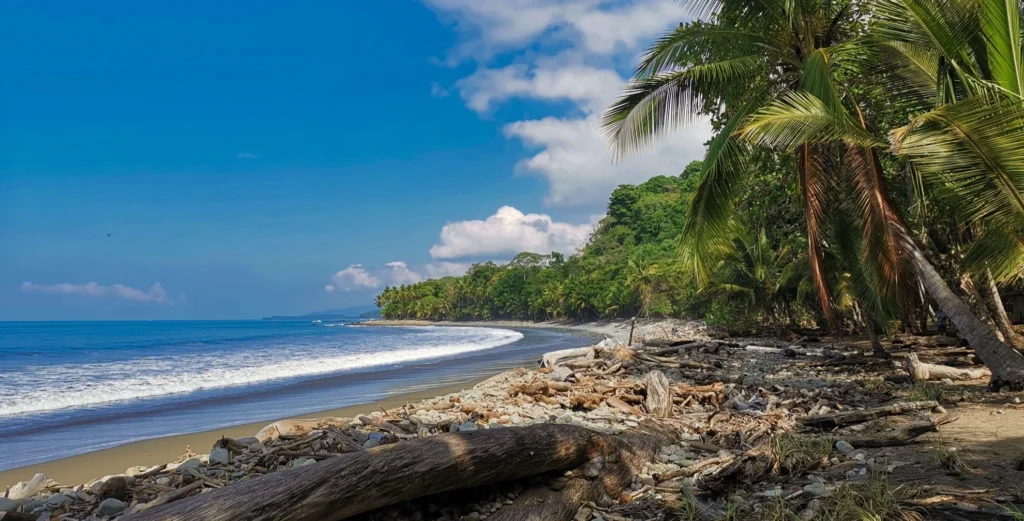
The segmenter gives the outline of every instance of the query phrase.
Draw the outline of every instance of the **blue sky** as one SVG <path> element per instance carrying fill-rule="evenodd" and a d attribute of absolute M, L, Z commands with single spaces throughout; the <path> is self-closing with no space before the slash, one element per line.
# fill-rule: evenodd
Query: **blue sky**
<path fill-rule="evenodd" d="M 179 2 L 162 6 L 146 2 L 3 2 L 0 9 L 0 66 L 4 72 L 0 85 L 0 320 L 238 318 L 302 312 L 370 302 L 379 286 L 460 272 L 473 260 L 504 260 L 522 249 L 571 251 L 582 242 L 614 185 L 675 171 L 700 154 L 707 130 L 699 124 L 625 164 L 612 164 L 597 130 L 598 115 L 619 90 L 633 60 L 652 38 L 686 17 L 671 0 L 386 0 L 379 2 Z"/>

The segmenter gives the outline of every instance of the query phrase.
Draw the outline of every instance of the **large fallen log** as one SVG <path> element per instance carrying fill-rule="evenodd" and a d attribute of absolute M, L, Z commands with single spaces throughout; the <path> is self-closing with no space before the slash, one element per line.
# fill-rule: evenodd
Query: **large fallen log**
<path fill-rule="evenodd" d="M 237 482 L 214 491 L 190 497 L 124 517 L 122 521 L 171 521 L 175 520 L 236 521 L 287 519 L 293 521 L 337 521 L 379 508 L 433 494 L 507 481 L 549 472 L 576 468 L 597 457 L 608 454 L 613 438 L 578 426 L 544 424 L 526 427 L 482 430 L 439 435 L 339 456 L 311 465 Z"/>
<path fill-rule="evenodd" d="M 953 380 L 968 380 L 986 378 L 990 376 L 990 372 L 985 369 L 978 369 L 974 370 L 957 368 L 943 365 L 932 364 L 921 362 L 916 354 L 912 353 L 908 355 L 906 363 L 906 370 L 914 380 L 919 381 L 950 379 Z"/>
<path fill-rule="evenodd" d="M 621 438 L 611 438 L 604 451 L 568 475 L 558 479 L 557 486 L 539 485 L 526 490 L 509 505 L 502 508 L 488 518 L 489 521 L 569 521 L 573 519 L 580 507 L 588 503 L 600 503 L 604 500 L 618 498 L 632 481 L 632 476 L 657 454 L 663 441 L 657 436 L 632 435 Z"/>
<path fill-rule="evenodd" d="M 797 421 L 806 426 L 820 428 L 831 428 L 859 423 L 887 416 L 897 415 L 912 411 L 929 410 L 940 405 L 935 401 L 922 401 L 918 402 L 898 402 L 885 406 L 860 410 L 841 411 L 834 413 L 798 417 Z"/>

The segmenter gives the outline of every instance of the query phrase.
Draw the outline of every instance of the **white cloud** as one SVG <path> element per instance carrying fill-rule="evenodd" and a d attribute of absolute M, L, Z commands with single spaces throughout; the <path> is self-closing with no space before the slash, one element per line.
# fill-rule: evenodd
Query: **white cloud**
<path fill-rule="evenodd" d="M 454 27 L 467 38 L 449 57 L 449 61 L 456 62 L 466 57 L 485 58 L 504 50 L 528 47 L 532 44 L 566 41 L 590 53 L 607 54 L 619 49 L 628 49 L 658 34 L 673 22 L 678 22 L 685 14 L 684 9 L 672 0 L 635 0 L 631 2 L 616 0 L 424 0 L 427 4 L 452 20 Z"/>
<path fill-rule="evenodd" d="M 437 82 L 431 82 L 431 94 L 433 97 L 442 98 L 447 97 L 450 93 L 447 89 L 443 87 Z"/>
<path fill-rule="evenodd" d="M 337 288 L 333 285 L 326 285 L 325 284 L 324 291 L 329 294 L 333 294 L 336 292 Z"/>
<path fill-rule="evenodd" d="M 608 144 L 600 128 L 600 116 L 594 115 L 585 118 L 573 119 L 549 117 L 543 119 L 514 122 L 504 127 L 505 135 L 522 140 L 529 148 L 540 149 L 532 156 L 517 163 L 517 172 L 540 175 L 550 183 L 546 202 L 551 205 L 573 205 L 593 203 L 606 200 L 610 191 L 619 184 L 642 182 L 656 175 L 679 174 L 688 162 L 703 157 L 705 143 L 712 135 L 705 122 L 674 134 L 656 143 L 642 153 L 620 163 L 613 162 Z"/>
<path fill-rule="evenodd" d="M 261 157 L 259 156 L 261 155 L 249 152 L 242 152 L 236 154 L 236 158 L 245 159 L 253 159 Z"/>
<path fill-rule="evenodd" d="M 423 280 L 423 276 L 416 272 L 410 270 L 405 262 L 399 261 L 393 261 L 385 265 L 386 270 L 385 277 L 391 285 L 397 285 L 414 284 Z"/>
<path fill-rule="evenodd" d="M 641 48 L 685 18 L 684 9 L 670 0 L 427 0 L 428 4 L 455 18 L 456 26 L 469 39 L 467 46 L 518 53 L 512 64 L 499 68 L 480 67 L 475 73 L 455 83 L 468 108 L 483 114 L 509 99 L 518 98 L 555 102 L 570 101 L 576 109 L 539 119 L 518 121 L 505 125 L 504 134 L 534 150 L 531 156 L 517 163 L 517 172 L 540 176 L 549 182 L 547 205 L 590 205 L 602 203 L 617 184 L 641 182 L 657 174 L 679 174 L 688 162 L 703 157 L 705 143 L 711 136 L 710 124 L 702 120 L 663 139 L 628 161 L 614 164 L 609 145 L 601 129 L 601 114 L 622 92 L 627 79 L 610 65 L 617 58 L 634 62 Z M 557 43 L 555 54 L 545 54 L 540 42 Z M 487 53 L 475 55 L 486 59 Z"/>
<path fill-rule="evenodd" d="M 381 286 L 381 280 L 370 273 L 360 264 L 352 264 L 346 268 L 335 273 L 331 278 L 334 287 L 345 291 L 362 290 L 376 288 Z"/>
<path fill-rule="evenodd" d="M 448 276 L 462 276 L 468 271 L 472 264 L 466 263 L 443 261 L 429 263 L 423 267 L 429 278 L 440 278 Z"/>
<path fill-rule="evenodd" d="M 440 234 L 440 243 L 431 247 L 430 254 L 433 259 L 457 259 L 471 257 L 511 254 L 522 252 L 548 253 L 554 251 L 570 254 L 586 242 L 593 227 L 591 223 L 578 225 L 556 222 L 547 214 L 525 214 L 512 206 L 504 206 L 487 219 L 452 222 L 445 225 Z"/>
<path fill-rule="evenodd" d="M 554 65 L 547 68 L 529 67 L 523 64 L 515 64 L 499 69 L 482 69 L 457 83 L 463 98 L 472 110 L 486 113 L 494 102 L 499 102 L 515 97 L 521 97 L 545 100 L 566 100 L 577 102 L 585 112 L 601 111 L 619 92 L 624 81 L 615 71 L 583 65 Z"/>
<path fill-rule="evenodd" d="M 29 293 L 76 295 L 98 298 L 112 297 L 139 302 L 147 302 L 165 304 L 174 304 L 158 281 L 146 291 L 121 284 L 114 284 L 109 286 L 101 285 L 95 282 L 80 284 L 63 283 L 51 285 L 41 285 L 30 282 L 22 282 L 21 291 Z"/>

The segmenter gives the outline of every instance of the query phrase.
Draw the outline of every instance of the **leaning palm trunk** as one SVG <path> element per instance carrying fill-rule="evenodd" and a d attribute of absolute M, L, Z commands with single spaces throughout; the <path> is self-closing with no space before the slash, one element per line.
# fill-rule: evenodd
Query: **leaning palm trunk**
<path fill-rule="evenodd" d="M 974 315 L 966 304 L 955 295 L 916 245 L 911 242 L 908 246 L 908 252 L 920 279 L 926 290 L 938 304 L 940 308 L 947 313 L 963 337 L 970 343 L 977 355 L 991 370 L 993 377 L 992 386 L 1008 385 L 1019 389 L 1024 388 L 1024 356 L 998 339 L 995 332 Z"/>
<path fill-rule="evenodd" d="M 997 287 L 990 271 L 986 270 L 981 276 L 981 292 L 985 303 L 995 323 L 996 327 L 1003 337 L 1005 342 L 1011 346 L 1019 349 L 1024 347 L 1024 338 L 1013 329 L 1012 324 L 1006 312 Z"/>
<path fill-rule="evenodd" d="M 998 328 L 991 315 L 991 308 L 984 297 L 982 292 L 975 283 L 973 278 L 969 273 L 965 272 L 960 275 L 960 281 L 961 287 L 965 293 L 970 308 L 974 315 L 983 321 L 988 327 L 992 329 L 1000 341 L 1006 342 L 1005 334 Z"/>

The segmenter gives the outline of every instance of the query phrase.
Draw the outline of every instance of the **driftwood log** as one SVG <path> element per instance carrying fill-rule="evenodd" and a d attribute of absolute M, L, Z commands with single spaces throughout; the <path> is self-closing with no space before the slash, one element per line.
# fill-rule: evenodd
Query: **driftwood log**
<path fill-rule="evenodd" d="M 892 431 L 876 435 L 868 435 L 857 437 L 847 437 L 846 441 L 856 448 L 873 448 L 906 445 L 913 443 L 918 437 L 931 432 L 937 432 L 937 427 L 959 419 L 957 415 L 947 415 L 934 421 L 929 419 L 912 422 Z"/>
<path fill-rule="evenodd" d="M 541 361 L 541 367 L 554 367 L 560 360 L 583 358 L 593 359 L 595 356 L 595 350 L 591 347 L 578 348 L 562 350 L 550 352 L 543 355 Z"/>
<path fill-rule="evenodd" d="M 235 521 L 259 520 L 330 521 L 346 519 L 361 513 L 424 496 L 522 478 L 553 471 L 573 469 L 597 458 L 617 458 L 609 446 L 620 447 L 613 438 L 578 426 L 543 424 L 526 427 L 481 430 L 439 435 L 376 448 L 363 452 L 347 454 L 304 467 L 276 472 L 126 516 L 121 521 L 170 521 L 174 520 Z"/>
<path fill-rule="evenodd" d="M 646 398 L 644 404 L 649 414 L 657 418 L 666 418 L 671 414 L 673 405 L 672 394 L 669 388 L 669 382 L 665 375 L 659 371 L 652 371 L 645 377 L 646 393 Z"/>
<path fill-rule="evenodd" d="M 979 369 L 973 370 L 956 368 L 943 365 L 932 364 L 921 362 L 916 354 L 910 353 L 906 362 L 906 367 L 907 371 L 914 380 L 919 381 L 950 379 L 953 380 L 968 380 L 986 378 L 991 375 L 986 369 Z"/>
<path fill-rule="evenodd" d="M 919 402 L 898 402 L 885 406 L 860 410 L 842 411 L 828 414 L 804 416 L 797 418 L 798 422 L 808 427 L 825 428 L 831 428 L 859 423 L 887 416 L 897 415 L 912 411 L 929 410 L 940 405 L 935 401 L 921 401 Z"/>
<path fill-rule="evenodd" d="M 603 451 L 580 468 L 558 479 L 554 485 L 539 485 L 526 490 L 510 505 L 503 507 L 487 519 L 491 521 L 572 521 L 580 507 L 588 503 L 602 503 L 609 498 L 617 499 L 632 482 L 632 476 L 641 470 L 645 462 L 653 458 L 659 450 L 663 442 L 656 436 L 631 435 L 620 438 L 610 438 Z"/>

